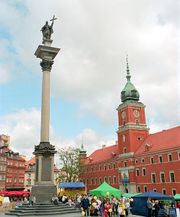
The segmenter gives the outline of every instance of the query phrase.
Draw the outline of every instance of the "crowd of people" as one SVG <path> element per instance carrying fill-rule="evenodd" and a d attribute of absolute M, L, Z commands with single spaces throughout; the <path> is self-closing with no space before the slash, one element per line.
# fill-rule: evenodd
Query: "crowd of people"
<path fill-rule="evenodd" d="M 175 203 L 171 203 L 169 206 L 163 202 L 158 200 L 154 200 L 150 198 L 148 198 L 147 203 L 148 213 L 148 217 L 175 217 L 177 216 L 176 209 L 176 207 L 179 213 L 180 211 L 180 202 L 178 201 Z"/>
<path fill-rule="evenodd" d="M 107 197 L 109 196 L 97 198 L 99 197 L 83 194 L 85 195 L 76 195 L 76 197 L 68 197 L 64 194 L 59 200 L 63 203 L 71 205 L 69 206 L 74 206 L 80 209 L 81 209 L 82 216 L 92 216 L 111 217 L 123 217 L 127 216 L 130 212 L 130 206 L 131 202 L 130 199 L 126 199 L 124 198 L 118 199 L 114 196 L 110 197 Z"/>
<path fill-rule="evenodd" d="M 133 199 L 129 198 L 125 198 L 123 197 L 119 199 L 112 195 L 111 194 L 111 198 L 107 193 L 107 195 L 103 197 L 99 197 L 92 195 L 82 194 L 84 195 L 78 194 L 75 196 L 68 196 L 65 194 L 63 195 L 58 195 L 60 196 L 55 195 L 52 197 L 51 202 L 55 205 L 59 205 L 59 202 L 70 206 L 75 207 L 81 210 L 81 215 L 83 216 L 87 216 L 110 217 L 128 217 L 128 216 L 131 212 L 131 210 L 133 206 Z M 147 217 L 176 217 L 178 212 L 179 216 L 180 214 L 180 201 L 175 202 L 177 203 L 172 203 L 167 206 L 163 201 L 155 200 L 148 198 L 146 205 L 147 211 Z M 36 203 L 36 198 L 31 196 L 27 197 L 23 197 L 21 201 L 21 199 L 17 199 L 16 202 L 16 207 L 18 207 L 22 205 L 23 204 L 27 204 L 32 205 Z M 6 198 L 0 196 L 0 204 L 4 203 Z"/>
<path fill-rule="evenodd" d="M 63 196 L 59 198 L 61 202 L 65 204 L 69 204 L 69 206 L 74 206 L 82 210 L 81 211 L 82 216 L 89 216 L 110 217 L 126 217 L 131 213 L 131 209 L 133 205 L 133 199 L 123 198 L 118 199 L 112 195 L 111 197 L 105 196 L 107 197 L 100 197 L 89 195 L 83 194 L 85 195 L 76 195 L 76 197 L 68 197 L 67 195 L 63 195 Z M 177 217 L 176 208 L 180 211 L 180 202 L 174 203 L 168 206 L 162 201 L 157 200 L 153 200 L 149 198 L 147 201 L 146 209 L 147 207 L 148 211 L 147 217 Z"/>

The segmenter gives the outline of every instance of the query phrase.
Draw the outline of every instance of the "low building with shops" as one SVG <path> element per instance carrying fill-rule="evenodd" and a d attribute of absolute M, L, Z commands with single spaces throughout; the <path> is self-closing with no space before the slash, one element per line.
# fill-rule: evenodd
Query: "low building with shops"
<path fill-rule="evenodd" d="M 0 190 L 24 190 L 24 185 L 25 165 L 25 158 L 17 152 L 12 151 L 9 146 L 10 144 L 10 137 L 6 135 L 0 135 Z"/>

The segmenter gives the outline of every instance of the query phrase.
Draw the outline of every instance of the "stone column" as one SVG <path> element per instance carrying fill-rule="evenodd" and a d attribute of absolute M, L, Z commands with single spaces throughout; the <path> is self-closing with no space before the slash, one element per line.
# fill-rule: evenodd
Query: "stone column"
<path fill-rule="evenodd" d="M 50 114 L 50 73 L 53 62 L 54 61 L 43 60 L 42 61 L 40 64 L 42 68 L 43 73 L 42 90 L 42 99 L 41 116 L 41 142 L 49 142 L 49 132 Z"/>
<path fill-rule="evenodd" d="M 36 203 L 50 203 L 51 197 L 57 193 L 56 185 L 55 187 L 54 182 L 54 155 L 56 152 L 54 146 L 50 144 L 49 139 L 49 134 L 50 112 L 50 76 L 51 70 L 55 56 L 56 56 L 60 49 L 59 48 L 51 47 L 51 43 L 49 41 L 43 45 L 39 45 L 35 53 L 36 57 L 41 59 L 40 65 L 42 69 L 43 74 L 42 85 L 42 94 L 41 117 L 41 133 L 40 144 L 35 146 L 35 150 L 34 152 L 36 160 L 35 180 L 35 184 L 32 188 L 32 196 L 36 196 Z"/>

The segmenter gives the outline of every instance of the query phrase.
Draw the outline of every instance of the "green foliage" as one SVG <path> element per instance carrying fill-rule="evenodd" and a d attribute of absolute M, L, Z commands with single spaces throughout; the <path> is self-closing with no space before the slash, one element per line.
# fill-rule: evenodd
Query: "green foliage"
<path fill-rule="evenodd" d="M 82 171 L 82 167 L 80 159 L 79 149 L 77 149 L 70 147 L 66 147 L 68 148 L 63 148 L 58 150 L 59 158 L 62 164 L 62 167 L 58 179 L 57 177 L 57 182 L 75 182 L 79 181 L 79 177 Z"/>

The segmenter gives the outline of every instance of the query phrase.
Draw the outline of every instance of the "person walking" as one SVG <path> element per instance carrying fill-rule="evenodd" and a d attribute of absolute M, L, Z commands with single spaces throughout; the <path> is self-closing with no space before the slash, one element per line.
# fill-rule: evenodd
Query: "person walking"
<path fill-rule="evenodd" d="M 151 217 L 152 215 L 152 211 L 153 205 L 151 201 L 151 198 L 148 198 L 147 203 L 148 213 L 147 217 Z"/>
<path fill-rule="evenodd" d="M 162 207 L 160 208 L 158 213 L 158 217 L 168 217 L 167 208 L 165 204 L 162 204 Z"/>
<path fill-rule="evenodd" d="M 81 203 L 81 209 L 85 212 L 85 216 L 89 216 L 89 209 L 90 203 L 88 198 L 87 195 L 84 195 L 82 200 Z"/>

